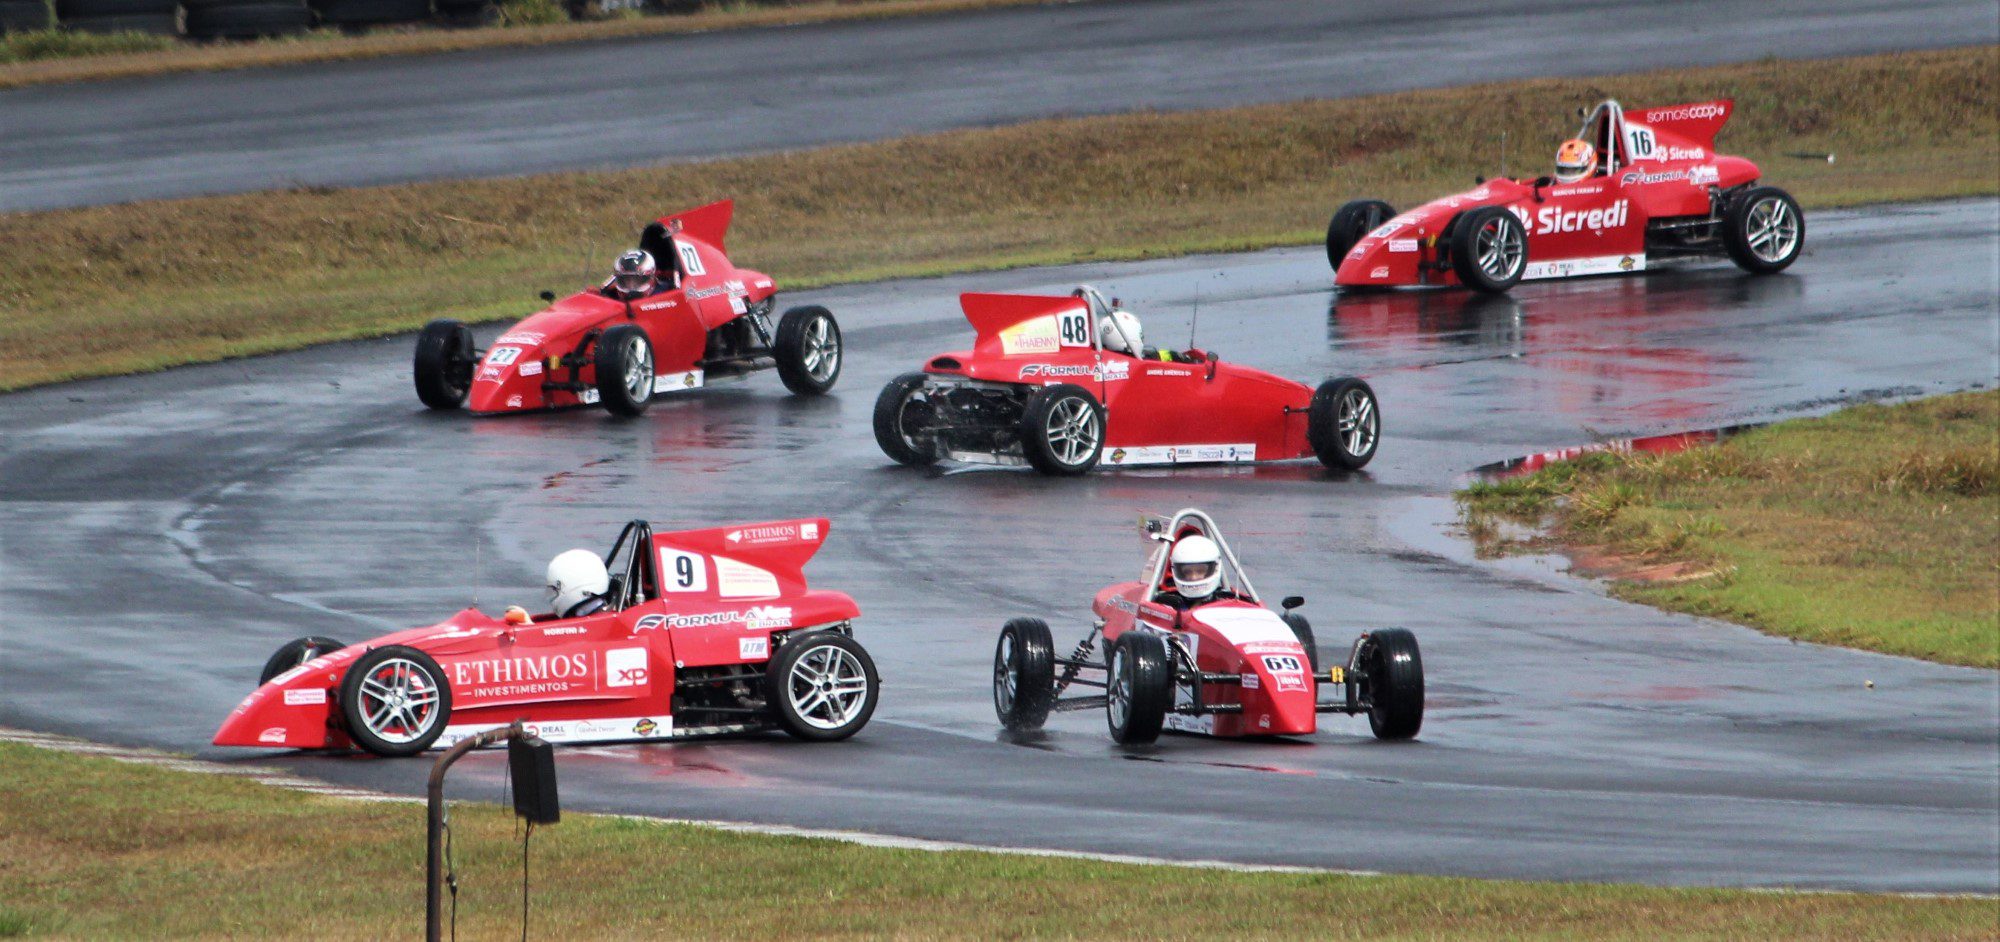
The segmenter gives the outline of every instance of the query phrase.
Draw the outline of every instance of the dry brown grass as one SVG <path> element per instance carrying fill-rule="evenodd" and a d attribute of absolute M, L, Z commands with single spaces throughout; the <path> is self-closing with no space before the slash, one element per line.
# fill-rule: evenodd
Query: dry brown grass
<path fill-rule="evenodd" d="M 698 33 L 724 29 L 813 24 L 944 13 L 1047 2 L 1043 0 L 820 0 L 776 7 L 722 6 L 686 15 L 629 17 L 506 28 L 458 29 L 395 29 L 350 36 L 318 31 L 306 36 L 245 43 L 185 44 L 149 51 L 119 51 L 114 43 L 76 43 L 77 49 L 105 52 L 72 57 L 0 63 L 0 89 L 42 84 L 142 77 L 180 72 L 213 71 L 599 40 Z"/>
<path fill-rule="evenodd" d="M 925 853 L 571 815 L 533 836 L 533 936 L 544 938 L 875 938 L 974 939 L 1048 937 L 1180 939 L 1341 937 L 1395 939 L 1736 939 L 1989 940 L 2000 906 L 1993 899 L 1925 899 L 1855 894 L 1792 894 L 1438 878 L 1228 873 L 974 853 Z M 222 938 L 409 938 L 422 931 L 423 809 L 415 804 L 360 804 L 281 791 L 251 783 L 0 744 L 8 791 L 0 809 L 0 934 L 93 939 Z M 496 808 L 460 805 L 452 815 L 461 889 L 458 927 L 464 938 L 510 938 L 518 929 L 520 856 L 513 823 Z"/>
<path fill-rule="evenodd" d="M 193 362 L 412 329 L 435 315 L 475 320 L 520 316 L 540 289 L 567 289 L 593 278 L 649 217 L 728 196 L 738 200 L 731 255 L 793 286 L 1090 259 L 1134 257 L 1315 242 L 1340 201 L 1367 194 L 1404 206 L 1468 186 L 1475 173 L 1493 171 L 1499 133 L 1508 131 L 1514 153 L 1539 153 L 1573 130 L 1575 106 L 1612 95 L 1637 104 L 1736 95 L 1740 109 L 1719 142 L 1724 151 L 1749 155 L 1810 207 L 2000 192 L 1995 47 L 1827 61 L 1767 63 L 1609 78 L 1543 80 L 1219 111 L 1060 120 L 811 151 L 632 170 L 341 190 L 318 188 L 0 217 L 0 389 Z M 1837 151 L 1837 163 L 1789 161 L 1788 151 Z"/>

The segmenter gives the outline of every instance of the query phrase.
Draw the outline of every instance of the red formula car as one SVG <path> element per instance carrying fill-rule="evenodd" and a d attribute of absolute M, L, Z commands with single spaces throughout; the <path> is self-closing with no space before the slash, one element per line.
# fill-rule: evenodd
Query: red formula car
<path fill-rule="evenodd" d="M 1638 271 L 1664 259 L 1725 256 L 1752 273 L 1777 273 L 1792 264 L 1804 246 L 1805 224 L 1797 203 L 1784 190 L 1759 184 L 1760 170 L 1750 160 L 1713 153 L 1713 138 L 1733 111 L 1728 99 L 1625 112 L 1616 101 L 1605 101 L 1589 114 L 1577 139 L 1564 146 L 1590 162 L 1572 166 L 1570 183 L 1553 178 L 1485 180 L 1474 189 L 1398 214 L 1379 200 L 1356 200 L 1341 207 L 1332 218 L 1325 241 L 1338 286 L 1349 289 L 1418 285 L 1460 285 L 1487 292 L 1504 292 L 1520 281 Z"/>
<path fill-rule="evenodd" d="M 1359 636 L 1343 664 L 1321 673 L 1311 627 L 1294 610 L 1305 600 L 1287 597 L 1282 616 L 1265 607 L 1211 519 L 1203 512 L 1187 508 L 1168 518 L 1148 517 L 1141 529 L 1155 545 L 1141 580 L 1115 584 L 1099 592 L 1093 604 L 1097 624 L 1067 657 L 1056 656 L 1049 627 L 1037 618 L 1016 618 L 1002 628 L 994 658 L 994 702 L 1001 723 L 1012 731 L 1038 730 L 1051 712 L 1104 707 L 1111 735 L 1121 743 L 1151 743 L 1163 729 L 1228 737 L 1305 735 L 1315 732 L 1317 713 L 1367 714 L 1375 737 L 1392 740 L 1414 738 L 1422 724 L 1425 681 L 1416 638 L 1405 629 L 1378 629 Z M 1211 543 L 1213 591 L 1193 602 L 1178 592 L 1173 571 L 1182 566 L 1176 550 L 1192 539 Z M 1070 687 L 1103 688 L 1103 695 L 1062 697 Z M 1106 648 L 1101 660 L 1094 652 L 1100 639 Z M 1331 699 L 1321 700 L 1321 689 L 1330 687 Z"/>
<path fill-rule="evenodd" d="M 1201 350 L 1157 351 L 1144 347 L 1137 320 L 1084 285 L 1068 297 L 985 294 L 961 295 L 963 312 L 977 334 L 973 349 L 932 357 L 921 371 L 898 376 L 882 390 L 873 413 L 877 443 L 890 458 L 907 465 L 926 466 L 941 460 L 1030 465 L 1048 475 L 1079 475 L 1102 463 L 1116 466 L 1285 460 L 1314 456 L 1330 468 L 1360 469 L 1374 456 L 1382 426 L 1377 402 L 1369 384 L 1354 378 L 1329 379 L 1316 389 L 1255 369 L 1223 363 L 1215 354 Z"/>
<path fill-rule="evenodd" d="M 287 643 L 268 660 L 259 687 L 236 707 L 215 735 L 215 745 L 307 749 L 361 748 L 383 756 L 411 755 L 520 719 L 545 740 L 568 743 L 644 740 L 778 728 L 808 740 L 842 740 L 865 726 L 877 703 L 878 678 L 871 658 L 851 636 L 858 606 L 844 593 L 809 589 L 801 571 L 829 532 L 827 519 L 806 519 L 657 534 L 643 520 L 627 523 L 607 556 L 608 588 L 592 602 L 603 607 L 580 617 L 533 616 L 529 623 L 491 618 L 471 607 L 434 626 L 405 630 L 352 646 L 314 636 Z"/>
<path fill-rule="evenodd" d="M 621 291 L 616 280 L 560 300 L 545 292 L 549 307 L 520 321 L 486 350 L 477 350 L 469 327 L 443 318 L 427 324 L 417 338 L 413 369 L 419 400 L 433 409 L 467 408 L 483 414 L 600 404 L 615 415 L 639 415 L 656 394 L 693 389 L 775 366 L 787 389 L 798 395 L 820 395 L 833 388 L 841 368 L 841 332 L 832 314 L 821 306 L 789 308 L 773 325 L 771 317 L 777 289 L 771 276 L 735 266 L 724 253 L 724 240 L 734 205 L 727 200 L 655 221 L 644 229 L 638 246 L 657 273 L 649 288 Z"/>

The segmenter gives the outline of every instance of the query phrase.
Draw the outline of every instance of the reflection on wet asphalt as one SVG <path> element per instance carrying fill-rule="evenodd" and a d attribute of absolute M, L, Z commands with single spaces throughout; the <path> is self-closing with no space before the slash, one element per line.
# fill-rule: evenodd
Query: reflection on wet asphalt
<path fill-rule="evenodd" d="M 1860 397 L 1929 394 L 1996 382 L 1996 203 L 1982 201 L 1817 215 L 1806 256 L 1789 275 L 1754 279 L 1724 266 L 1519 288 L 1510 299 L 1435 291 L 1334 298 L 1317 248 L 976 275 L 805 292 L 780 303 L 826 303 L 842 318 L 851 347 L 839 390 L 823 401 L 789 398 L 772 375 L 659 403 L 638 422 L 587 411 L 491 420 L 425 413 L 409 390 L 407 337 L 0 397 L 0 723 L 231 756 L 205 744 L 277 643 L 308 632 L 355 641 L 475 602 L 490 612 L 539 593 L 540 568 L 555 551 L 603 543 L 635 515 L 669 526 L 824 513 L 835 525 L 809 576 L 855 595 L 886 686 L 875 724 L 848 744 L 815 747 L 772 736 L 691 744 L 598 747 L 559 754 L 570 807 L 869 830 L 939 839 L 1380 870 L 1649 882 L 2000 892 L 2000 683 L 1994 674 L 1767 639 L 1746 629 L 1629 606 L 1535 566 L 1475 564 L 1443 529 L 1453 512 L 1440 496 L 1473 466 L 1590 441 L 1814 414 Z M 1117 472 L 1058 481 L 1011 469 L 899 469 L 878 453 L 867 424 L 875 394 L 887 379 L 969 339 L 953 300 L 958 290 L 1060 290 L 1079 280 L 1099 284 L 1145 318 L 1149 340 L 1180 343 L 1199 293 L 1199 345 L 1302 381 L 1355 372 L 1371 380 L 1385 408 L 1383 450 L 1365 473 L 1336 476 L 1312 464 Z M 1337 650 L 1365 626 L 1404 625 L 1421 638 L 1431 689 L 1424 735 L 1411 745 L 1373 742 L 1362 720 L 1331 716 L 1318 736 L 1227 743 L 1173 735 L 1142 751 L 1113 746 L 1098 712 L 1059 714 L 1043 735 L 1015 743 L 997 733 L 988 688 L 993 638 L 1006 617 L 1042 616 L 1069 645 L 1086 629 L 1090 594 L 1140 567 L 1137 514 L 1194 505 L 1213 512 L 1263 590 L 1302 596 L 1324 647 Z M 288 755 L 274 760 L 310 776 L 411 791 L 421 788 L 426 762 Z M 470 790 L 499 768 L 491 756 L 468 760 Z"/>

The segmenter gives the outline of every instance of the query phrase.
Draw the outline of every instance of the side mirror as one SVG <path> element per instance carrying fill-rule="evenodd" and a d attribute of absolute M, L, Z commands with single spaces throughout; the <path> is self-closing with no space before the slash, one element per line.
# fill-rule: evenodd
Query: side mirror
<path fill-rule="evenodd" d="M 1281 607 L 1288 612 L 1302 606 L 1306 601 L 1303 596 L 1293 595 L 1284 598 L 1281 602 Z"/>
<path fill-rule="evenodd" d="M 1486 177 L 1483 175 L 1475 175 L 1474 181 L 1476 185 L 1483 185 L 1486 181 Z"/>
<path fill-rule="evenodd" d="M 1215 378 L 1219 361 L 1219 357 L 1214 351 L 1204 351 L 1204 358 L 1207 364 L 1207 369 L 1205 381 L 1211 381 Z"/>
<path fill-rule="evenodd" d="M 538 297 L 545 302 L 553 302 L 555 299 L 555 294 L 553 291 L 545 290 L 539 293 Z"/>

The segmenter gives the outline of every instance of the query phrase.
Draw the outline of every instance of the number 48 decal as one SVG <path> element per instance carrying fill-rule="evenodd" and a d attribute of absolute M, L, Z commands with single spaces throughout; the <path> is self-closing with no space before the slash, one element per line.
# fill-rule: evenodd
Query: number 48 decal
<path fill-rule="evenodd" d="M 705 559 L 702 555 L 663 547 L 660 551 L 660 571 L 661 591 L 671 593 L 698 593 L 707 591 L 707 569 Z"/>
<path fill-rule="evenodd" d="M 1061 347 L 1090 347 L 1092 342 L 1090 334 L 1089 315 L 1087 309 L 1077 309 L 1062 312 L 1057 315 Z"/>

